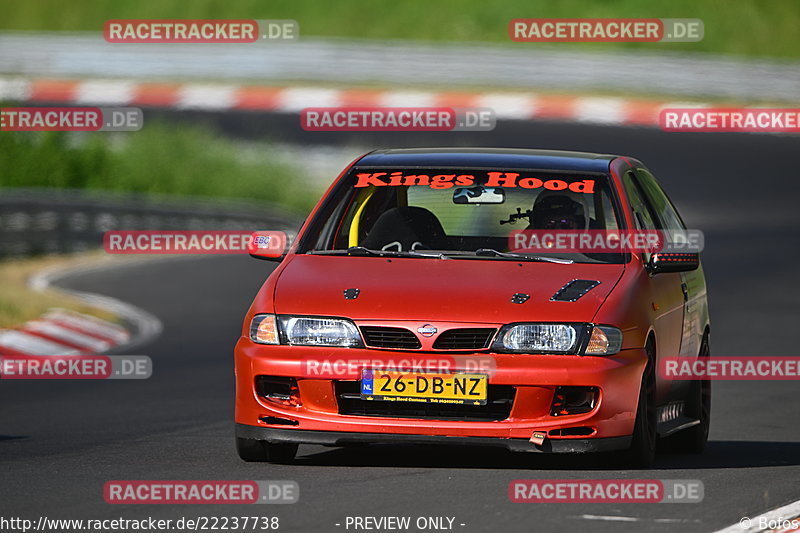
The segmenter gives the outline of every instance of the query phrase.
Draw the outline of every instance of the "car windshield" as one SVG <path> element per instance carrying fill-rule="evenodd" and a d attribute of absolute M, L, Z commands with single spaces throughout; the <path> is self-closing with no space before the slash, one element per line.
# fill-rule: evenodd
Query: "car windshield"
<path fill-rule="evenodd" d="M 620 228 L 617 207 L 607 176 L 593 173 L 573 173 L 532 171 L 440 168 L 434 169 L 354 168 L 334 191 L 312 222 L 298 249 L 298 253 L 337 255 L 432 257 L 444 259 L 531 260 L 557 262 L 617 263 L 624 261 L 624 253 L 570 253 L 537 250 L 534 254 L 516 250 L 510 237 L 518 230 L 616 230 Z"/>

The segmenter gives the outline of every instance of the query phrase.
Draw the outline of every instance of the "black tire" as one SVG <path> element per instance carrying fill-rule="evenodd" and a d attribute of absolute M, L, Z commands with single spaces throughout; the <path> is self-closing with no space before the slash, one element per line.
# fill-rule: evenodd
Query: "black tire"
<path fill-rule="evenodd" d="M 669 451 L 675 453 L 698 454 L 703 452 L 708 439 L 711 415 L 711 380 L 692 380 L 684 409 L 684 415 L 695 419 L 699 419 L 700 423 L 677 433 L 669 438 Z M 706 358 L 710 356 L 710 350 L 708 334 L 703 337 L 698 358 Z"/>
<path fill-rule="evenodd" d="M 240 458 L 247 462 L 268 462 L 276 464 L 287 464 L 292 462 L 296 455 L 298 448 L 298 444 L 286 443 L 269 443 L 257 440 L 240 438 L 236 437 L 236 447 Z"/>
<path fill-rule="evenodd" d="M 657 414 L 655 392 L 655 351 L 654 344 L 651 338 L 646 347 L 648 359 L 642 378 L 631 447 L 622 454 L 623 465 L 633 468 L 647 468 L 654 462 L 657 442 Z"/>

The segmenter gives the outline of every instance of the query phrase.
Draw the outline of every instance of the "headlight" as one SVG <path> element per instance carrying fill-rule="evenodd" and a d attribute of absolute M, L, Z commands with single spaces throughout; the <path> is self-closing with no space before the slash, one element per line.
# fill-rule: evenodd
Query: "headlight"
<path fill-rule="evenodd" d="M 610 326 L 594 326 L 587 346 L 585 352 L 586 355 L 610 355 L 618 353 L 621 349 L 623 336 L 621 331 L 617 328 Z"/>
<path fill-rule="evenodd" d="M 496 342 L 496 348 L 506 351 L 532 353 L 540 352 L 551 353 L 574 353 L 576 348 L 578 333 L 574 326 L 566 324 L 517 324 L 508 326 L 500 333 Z"/>
<path fill-rule="evenodd" d="M 310 317 L 295 317 L 281 316 L 279 318 L 281 327 L 286 343 L 294 345 L 327 346 L 356 347 L 362 343 L 357 327 L 349 320 L 336 318 Z"/>
<path fill-rule="evenodd" d="M 321 317 L 276 316 L 271 314 L 258 314 L 253 317 L 250 327 L 250 341 L 262 344 L 280 344 L 318 346 L 358 347 L 362 345 L 360 334 L 352 321 L 346 319 Z"/>

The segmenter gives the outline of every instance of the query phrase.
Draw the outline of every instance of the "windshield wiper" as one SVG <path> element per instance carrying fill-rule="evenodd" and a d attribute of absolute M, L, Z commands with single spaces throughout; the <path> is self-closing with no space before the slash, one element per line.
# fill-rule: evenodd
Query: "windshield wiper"
<path fill-rule="evenodd" d="M 382 251 L 378 250 L 374 250 L 361 246 L 353 246 L 346 249 L 347 255 L 372 255 L 379 256 L 383 255 Z"/>
<path fill-rule="evenodd" d="M 426 252 L 410 251 L 380 250 L 371 249 L 363 246 L 353 246 L 346 249 L 324 250 L 312 250 L 305 253 L 317 255 L 337 255 L 360 256 L 393 257 L 416 258 L 433 258 L 440 259 L 465 258 L 463 252 L 459 253 Z M 556 258 L 501 252 L 495 249 L 481 248 L 474 252 L 475 256 L 482 257 L 500 257 L 506 259 L 512 259 L 520 261 L 533 261 L 548 262 L 560 264 L 571 264 L 575 262 L 570 259 Z"/>
<path fill-rule="evenodd" d="M 494 249 L 486 248 L 482 248 L 475 251 L 475 256 L 492 257 L 499 257 L 513 259 L 523 261 L 535 261 L 550 262 L 560 264 L 571 264 L 575 262 L 571 259 L 555 258 L 539 256 L 534 256 L 511 253 L 503 252 Z"/>
<path fill-rule="evenodd" d="M 450 259 L 442 253 L 428 253 L 413 251 L 376 250 L 360 246 L 353 246 L 346 249 L 332 250 L 313 250 L 306 253 L 310 254 L 329 255 L 375 256 L 384 257 L 410 257 L 427 258 Z"/>

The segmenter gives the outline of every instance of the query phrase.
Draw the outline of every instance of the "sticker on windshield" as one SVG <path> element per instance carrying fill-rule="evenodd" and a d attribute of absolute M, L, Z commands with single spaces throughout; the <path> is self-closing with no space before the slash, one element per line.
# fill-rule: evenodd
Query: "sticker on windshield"
<path fill-rule="evenodd" d="M 448 189 L 455 186 L 464 187 L 472 187 L 480 182 L 486 190 L 503 187 L 510 188 L 536 189 L 541 188 L 557 191 L 568 190 L 577 193 L 594 194 L 595 180 L 591 179 L 570 182 L 560 179 L 545 179 L 533 177 L 521 177 L 520 173 L 508 172 L 489 172 L 479 181 L 474 174 L 408 174 L 401 171 L 390 172 L 356 173 L 357 181 L 354 187 L 359 188 L 372 186 L 381 187 L 420 186 L 427 186 L 433 189 Z"/>

